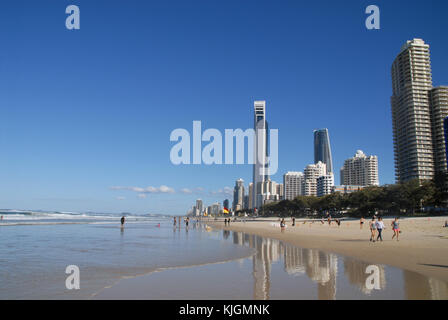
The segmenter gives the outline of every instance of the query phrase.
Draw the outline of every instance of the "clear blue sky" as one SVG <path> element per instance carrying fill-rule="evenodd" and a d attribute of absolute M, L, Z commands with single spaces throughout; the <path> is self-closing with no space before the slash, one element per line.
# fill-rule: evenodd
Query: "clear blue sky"
<path fill-rule="evenodd" d="M 391 90 L 390 67 L 402 44 L 408 39 L 423 38 L 431 47 L 434 85 L 448 85 L 448 1 L 345 1 L 140 1 L 58 0 L 20 1 L 4 0 L 0 6 L 0 207 L 54 210 L 182 214 L 200 197 L 207 204 L 226 199 L 225 187 L 233 187 L 236 178 L 244 178 L 247 187 L 252 175 L 252 166 L 173 166 L 169 160 L 171 130 L 178 128 L 191 129 L 193 120 L 201 120 L 204 128 L 250 128 L 253 124 L 253 100 L 267 100 L 267 117 L 271 128 L 279 129 L 279 172 L 272 178 L 280 182 L 285 171 L 300 171 L 313 160 L 313 129 L 329 128 L 337 183 L 342 162 L 361 148 L 365 153 L 378 155 L 380 183 L 394 183 L 394 175 L 390 100 Z M 81 30 L 70 31 L 65 28 L 65 7 L 70 4 L 79 5 L 81 13 Z M 371 4 L 379 5 L 381 12 L 381 30 L 368 31 L 365 27 L 365 8 Z M 113 186 L 155 188 L 144 198 L 131 190 L 111 190 Z M 159 193 L 162 184 L 174 189 L 173 193 Z M 187 194 L 180 192 L 184 188 L 194 191 Z"/>

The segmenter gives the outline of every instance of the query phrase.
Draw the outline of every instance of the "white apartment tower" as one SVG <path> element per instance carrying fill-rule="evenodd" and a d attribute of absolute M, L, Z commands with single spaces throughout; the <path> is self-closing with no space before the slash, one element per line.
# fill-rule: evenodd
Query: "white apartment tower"
<path fill-rule="evenodd" d="M 416 178 L 420 180 L 431 179 L 434 174 L 433 140 L 432 141 L 429 92 L 432 88 L 432 77 L 429 46 L 421 39 L 414 39 L 406 42 L 393 63 L 391 71 L 393 92 L 391 99 L 396 177 L 397 182 L 402 182 Z"/>
<path fill-rule="evenodd" d="M 379 186 L 378 171 L 378 159 L 376 155 L 367 156 L 360 150 L 358 150 L 354 157 L 345 160 L 344 165 L 341 169 L 341 185 L 366 186 Z"/>
<path fill-rule="evenodd" d="M 317 178 L 320 178 L 319 177 L 327 174 L 326 169 L 326 164 L 320 161 L 315 164 L 311 164 L 306 167 L 304 171 L 304 176 L 303 195 L 308 196 L 317 196 Z"/>
<path fill-rule="evenodd" d="M 284 194 L 284 199 L 287 200 L 292 200 L 298 196 L 303 194 L 302 188 L 304 183 L 304 174 L 301 172 L 288 172 L 283 176 Z"/>

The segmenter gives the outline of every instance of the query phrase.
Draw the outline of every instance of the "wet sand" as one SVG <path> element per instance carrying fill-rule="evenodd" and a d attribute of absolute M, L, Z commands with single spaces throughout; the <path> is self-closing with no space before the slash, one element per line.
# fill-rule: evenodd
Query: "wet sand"
<path fill-rule="evenodd" d="M 278 218 L 266 218 L 254 220 L 246 220 L 246 222 L 231 222 L 230 226 L 225 226 L 223 220 L 211 221 L 207 222 L 211 227 L 234 231 L 238 231 L 280 240 L 302 248 L 318 249 L 322 251 L 339 254 L 372 263 L 389 265 L 418 273 L 448 282 L 448 229 L 443 226 L 448 217 L 435 217 L 431 218 L 412 218 L 400 219 L 400 227 L 402 231 L 399 241 L 391 240 L 393 233 L 390 226 L 392 219 L 384 218 L 386 228 L 383 232 L 383 242 L 369 242 L 370 232 L 368 224 L 369 220 L 366 220 L 361 230 L 359 220 L 342 221 L 339 227 L 334 222 L 329 226 L 327 222 L 323 225 L 319 219 L 312 223 L 307 220 L 304 225 L 304 220 L 296 220 L 296 226 L 292 227 L 292 222 L 290 218 L 286 219 L 287 229 L 281 232 Z"/>

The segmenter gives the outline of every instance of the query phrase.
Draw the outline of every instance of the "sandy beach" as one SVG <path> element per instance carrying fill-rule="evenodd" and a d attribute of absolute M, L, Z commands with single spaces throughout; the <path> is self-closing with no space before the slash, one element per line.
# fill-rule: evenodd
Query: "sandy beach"
<path fill-rule="evenodd" d="M 370 232 L 368 224 L 369 220 L 365 220 L 364 226 L 361 230 L 359 220 L 343 220 L 340 226 L 333 222 L 330 226 L 327 222 L 323 225 L 320 220 L 313 221 L 297 219 L 294 228 L 290 218 L 285 219 L 287 226 L 283 233 L 279 228 L 279 218 L 262 218 L 254 220 L 231 222 L 230 226 L 225 226 L 223 219 L 207 222 L 211 227 L 234 231 L 239 231 L 247 233 L 280 240 L 302 248 L 318 249 L 327 252 L 339 254 L 372 263 L 384 264 L 416 272 L 431 277 L 437 278 L 448 282 L 448 229 L 443 226 L 448 217 L 400 218 L 400 227 L 402 231 L 399 241 L 391 240 L 393 233 L 390 225 L 393 218 L 384 218 L 386 228 L 383 232 L 383 242 L 369 242 Z"/>

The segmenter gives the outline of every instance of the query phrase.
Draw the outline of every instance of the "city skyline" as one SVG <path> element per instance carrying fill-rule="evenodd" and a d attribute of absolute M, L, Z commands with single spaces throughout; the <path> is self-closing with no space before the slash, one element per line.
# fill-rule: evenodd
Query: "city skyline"
<path fill-rule="evenodd" d="M 253 180 L 251 165 L 215 166 L 174 166 L 169 161 L 169 133 L 176 128 L 189 128 L 193 120 L 202 120 L 206 128 L 252 128 L 253 101 L 267 101 L 269 127 L 279 129 L 279 171 L 270 179 L 281 182 L 284 173 L 302 169 L 313 161 L 313 129 L 327 127 L 331 134 L 334 180 L 339 181 L 339 167 L 358 149 L 378 156 L 380 184 L 395 183 L 390 97 L 392 93 L 390 68 L 402 44 L 419 37 L 431 46 L 432 81 L 436 88 L 448 83 L 448 63 L 444 58 L 448 49 L 444 34 L 447 26 L 443 13 L 448 4 L 440 1 L 437 11 L 416 1 L 408 2 L 404 16 L 402 4 L 378 1 L 382 14 L 381 30 L 368 31 L 364 26 L 366 2 L 353 1 L 343 8 L 330 1 L 325 2 L 326 11 L 319 4 L 289 3 L 278 4 L 261 2 L 255 9 L 250 3 L 197 4 L 187 5 L 180 3 L 178 11 L 167 4 L 152 5 L 135 1 L 129 6 L 111 5 L 105 10 L 101 4 L 79 0 L 82 11 L 82 28 L 71 33 L 65 29 L 58 6 L 31 3 L 25 8 L 11 3 L 0 14 L 0 21 L 9 27 L 0 29 L 6 50 L 0 53 L 2 72 L 0 84 L 4 90 L 0 98 L 0 116 L 5 122 L 0 132 L 0 149 L 4 154 L 0 161 L 0 207 L 16 209 L 181 214 L 199 198 L 209 204 L 232 197 L 234 181 L 239 177 L 248 182 Z M 267 22 L 262 25 L 256 24 L 260 16 Z M 108 25 L 97 21 L 116 21 Z M 433 24 L 424 24 L 425 19 L 430 19 Z M 130 24 L 123 16 L 132 17 Z M 204 6 L 200 15 L 197 6 Z"/>

